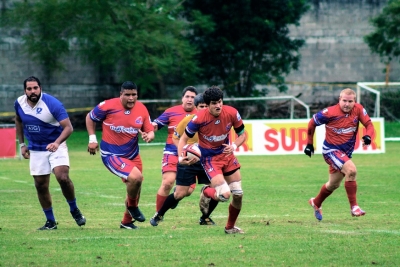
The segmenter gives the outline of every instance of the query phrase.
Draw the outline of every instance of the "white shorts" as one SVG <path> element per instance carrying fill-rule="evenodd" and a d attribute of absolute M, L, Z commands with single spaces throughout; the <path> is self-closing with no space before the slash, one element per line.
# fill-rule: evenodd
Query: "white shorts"
<path fill-rule="evenodd" d="M 60 166 L 69 166 L 69 160 L 68 149 L 65 141 L 64 143 L 63 141 L 55 152 L 43 151 L 30 151 L 30 175 L 46 175 L 51 173 L 55 167 Z"/>

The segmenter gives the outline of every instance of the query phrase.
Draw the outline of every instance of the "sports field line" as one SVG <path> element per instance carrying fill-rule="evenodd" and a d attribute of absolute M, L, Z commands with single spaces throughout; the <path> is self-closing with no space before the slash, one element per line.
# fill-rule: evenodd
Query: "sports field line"
<path fill-rule="evenodd" d="M 158 235 L 152 236 L 145 236 L 147 237 L 142 236 L 138 236 L 132 235 L 134 236 L 105 236 L 85 237 L 75 237 L 67 238 L 69 237 L 57 238 L 52 237 L 50 238 L 36 238 L 36 240 L 46 241 L 61 240 L 91 240 L 110 239 L 119 239 L 117 240 L 126 239 L 160 239 L 162 236 Z M 167 235 L 162 235 L 165 237 L 173 238 L 172 235 L 166 236 Z M 120 231 L 128 231 L 124 229 Z M 138 230 L 132 230 L 132 232 L 136 231 Z"/>
<path fill-rule="evenodd" d="M 322 230 L 321 232 L 334 234 L 351 235 L 362 235 L 367 233 L 368 232 L 380 233 L 387 234 L 400 235 L 400 231 L 394 230 L 388 230 L 370 229 L 365 229 L 363 230 L 357 231 L 351 230 L 353 231 L 339 230 Z"/>

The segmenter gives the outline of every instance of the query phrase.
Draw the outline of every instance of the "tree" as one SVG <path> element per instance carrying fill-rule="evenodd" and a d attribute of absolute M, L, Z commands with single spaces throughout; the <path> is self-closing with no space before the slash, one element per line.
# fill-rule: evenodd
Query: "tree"
<path fill-rule="evenodd" d="M 202 78 L 208 83 L 221 84 L 229 96 L 254 96 L 265 93 L 255 90 L 255 84 L 274 84 L 282 91 L 286 90 L 284 77 L 292 70 L 298 69 L 300 58 L 299 50 L 304 43 L 304 40 L 292 39 L 288 36 L 289 31 L 288 26 L 292 24 L 298 25 L 300 18 L 307 10 L 306 0 L 237 0 L 233 1 L 215 0 L 188 0 L 184 2 L 187 19 L 197 21 L 199 14 L 208 16 L 213 23 L 206 26 L 194 23 L 194 30 L 189 38 L 200 50 L 198 59 L 203 69 Z"/>
<path fill-rule="evenodd" d="M 386 83 L 389 83 L 390 65 L 391 61 L 400 56 L 400 0 L 390 0 L 387 5 L 379 15 L 371 20 L 371 24 L 375 27 L 375 30 L 371 33 L 365 36 L 364 40 L 368 45 L 371 51 L 379 55 L 382 62 L 386 63 Z"/>
<path fill-rule="evenodd" d="M 94 1 L 80 0 L 39 0 L 16 3 L 14 8 L 8 12 L 7 25 L 21 30 L 26 50 L 33 58 L 43 66 L 49 75 L 64 68 L 62 59 L 73 52 L 78 53 L 81 59 L 92 64 L 97 67 L 99 71 L 100 83 L 114 83 L 115 76 L 123 80 L 133 80 L 140 85 L 141 93 L 152 91 L 158 91 L 158 97 L 166 97 L 166 83 L 182 85 L 192 84 L 196 79 L 196 75 L 199 71 L 198 64 L 194 58 L 196 50 L 185 37 L 189 24 L 178 16 L 182 7 L 177 0 L 138 0 L 134 1 L 124 0 L 98 0 Z"/>

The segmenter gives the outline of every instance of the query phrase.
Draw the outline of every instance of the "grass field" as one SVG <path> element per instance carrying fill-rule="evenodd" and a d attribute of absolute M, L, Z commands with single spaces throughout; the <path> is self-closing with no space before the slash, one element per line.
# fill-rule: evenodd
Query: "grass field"
<path fill-rule="evenodd" d="M 399 211 L 400 175 L 400 142 L 386 143 L 386 154 L 365 155 L 355 154 L 353 159 L 358 169 L 358 200 L 361 207 L 367 211 L 366 216 L 358 218 L 351 217 L 345 190 L 342 186 L 323 203 L 324 220 L 317 222 L 306 200 L 316 195 L 327 178 L 327 167 L 320 155 L 309 158 L 304 155 L 278 156 L 248 156 L 238 157 L 242 167 L 244 195 L 243 207 L 237 223 L 246 233 L 242 235 L 226 235 L 223 230 L 227 217 L 228 203 L 220 203 L 212 217 L 218 226 L 199 226 L 198 196 L 201 186 L 197 186 L 192 196 L 183 200 L 175 210 L 170 210 L 158 227 L 152 227 L 148 221 L 155 211 L 155 196 L 161 181 L 160 171 L 162 146 L 143 146 L 141 150 L 145 180 L 143 186 L 140 206 L 147 219 L 144 223 L 137 223 L 140 229 L 131 231 L 119 229 L 119 224 L 124 210 L 125 186 L 102 165 L 99 155 L 91 156 L 86 152 L 87 134 L 76 132 L 69 140 L 71 167 L 70 175 L 75 185 L 78 204 L 87 219 L 87 225 L 81 228 L 76 225 L 69 213 L 69 208 L 54 177 L 52 177 L 51 190 L 55 215 L 59 225 L 56 231 L 37 231 L 36 229 L 44 224 L 45 218 L 37 199 L 27 160 L 0 160 L 0 266 L 368 266 L 372 265 L 387 266 L 400 266 L 400 215 Z"/>

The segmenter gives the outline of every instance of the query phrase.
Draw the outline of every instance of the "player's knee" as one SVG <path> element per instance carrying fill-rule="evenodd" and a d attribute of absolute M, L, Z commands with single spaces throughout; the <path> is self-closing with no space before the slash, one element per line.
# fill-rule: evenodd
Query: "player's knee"
<path fill-rule="evenodd" d="M 71 181 L 69 177 L 68 173 L 59 173 L 56 177 L 58 182 L 59 182 L 60 185 L 64 184 L 68 184 L 72 182 Z"/>
<path fill-rule="evenodd" d="M 227 202 L 229 200 L 231 191 L 227 183 L 225 182 L 221 185 L 215 186 L 216 194 L 218 198 L 221 202 Z"/>
<path fill-rule="evenodd" d="M 229 184 L 229 186 L 230 190 L 234 197 L 235 196 L 240 196 L 240 198 L 243 194 L 242 186 L 241 185 L 241 181 L 236 181 Z"/>
<path fill-rule="evenodd" d="M 340 183 L 335 183 L 329 182 L 331 183 L 327 183 L 326 186 L 327 190 L 332 191 L 330 192 L 334 191 L 340 187 Z"/>

